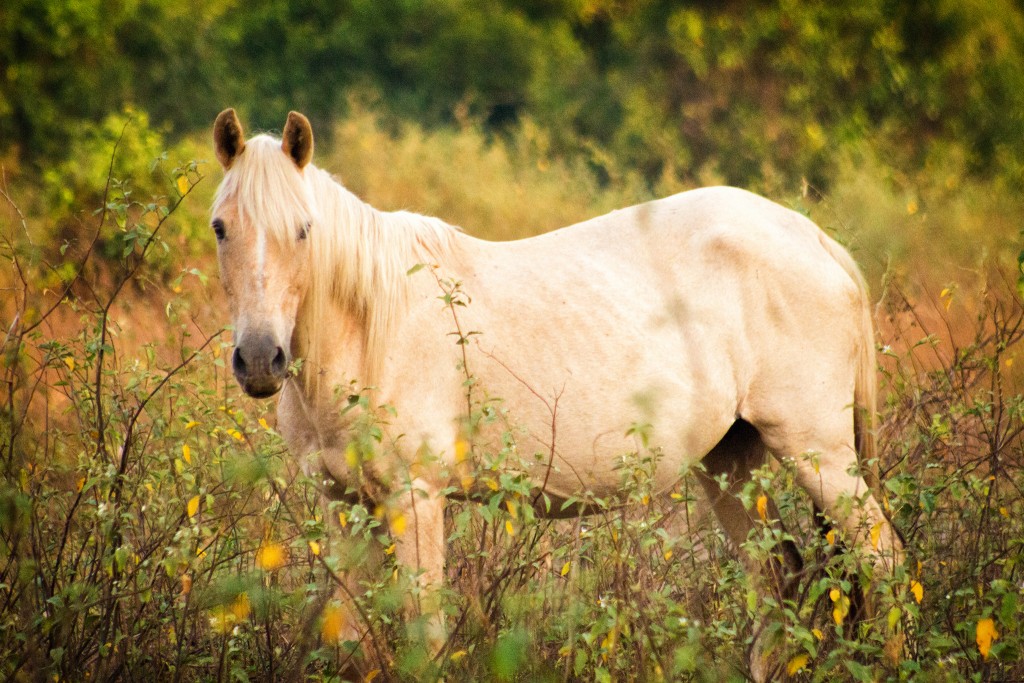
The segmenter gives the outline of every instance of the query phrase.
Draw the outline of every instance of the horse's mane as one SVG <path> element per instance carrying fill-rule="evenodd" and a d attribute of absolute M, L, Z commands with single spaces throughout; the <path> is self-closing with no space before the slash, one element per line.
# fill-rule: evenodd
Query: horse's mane
<path fill-rule="evenodd" d="M 439 220 L 404 211 L 385 212 L 374 209 L 337 182 L 331 174 L 309 163 L 299 175 L 290 159 L 281 152 L 280 141 L 262 134 L 248 141 L 243 151 L 226 174 L 215 199 L 214 208 L 233 195 L 244 221 L 265 231 L 269 237 L 294 248 L 299 230 L 309 223 L 310 283 L 295 325 L 305 347 L 303 374 L 307 391 L 317 396 L 324 355 L 338 349 L 323 345 L 330 333 L 303 333 L 304 327 L 314 331 L 334 305 L 356 316 L 363 330 L 364 357 L 359 380 L 363 386 L 373 386 L 379 379 L 385 351 L 396 323 L 406 307 L 410 284 L 409 269 L 418 263 L 442 263 L 452 251 L 454 234 L 459 230 Z"/>

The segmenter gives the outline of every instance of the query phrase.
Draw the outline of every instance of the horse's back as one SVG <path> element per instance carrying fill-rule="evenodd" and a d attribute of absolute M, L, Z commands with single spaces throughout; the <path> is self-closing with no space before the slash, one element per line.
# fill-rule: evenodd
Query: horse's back
<path fill-rule="evenodd" d="M 615 290 L 633 295 L 631 306 L 667 309 L 673 302 L 686 301 L 695 306 L 706 297 L 742 299 L 753 305 L 770 287 L 776 297 L 791 293 L 812 306 L 817 298 L 825 307 L 841 301 L 844 306 L 860 292 L 859 274 L 844 250 L 803 215 L 753 193 L 730 187 L 714 187 L 693 190 L 605 214 L 540 236 L 515 242 L 491 244 L 485 268 L 501 272 L 506 282 L 529 280 L 534 286 L 572 297 L 582 294 L 608 300 L 607 305 L 622 297 Z"/>
<path fill-rule="evenodd" d="M 695 258 L 712 258 L 722 251 L 730 257 L 714 264 L 719 270 L 744 269 L 746 265 L 768 266 L 773 259 L 783 268 L 819 260 L 830 268 L 832 264 L 822 249 L 823 233 L 818 226 L 799 213 L 770 200 L 742 189 L 723 186 L 696 189 L 612 212 L 566 228 L 567 233 L 576 232 L 601 241 L 610 247 L 611 240 L 631 239 L 641 249 L 658 249 L 661 256 L 683 265 Z"/>

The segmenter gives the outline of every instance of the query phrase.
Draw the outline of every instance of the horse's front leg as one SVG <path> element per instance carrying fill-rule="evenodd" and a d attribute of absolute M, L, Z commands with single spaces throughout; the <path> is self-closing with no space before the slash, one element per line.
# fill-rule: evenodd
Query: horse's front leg
<path fill-rule="evenodd" d="M 445 641 L 445 631 L 440 607 L 440 591 L 445 577 L 445 564 L 444 499 L 436 486 L 422 479 L 413 479 L 409 487 L 394 499 L 394 519 L 403 519 L 403 524 L 391 524 L 396 543 L 396 557 L 399 563 L 414 574 L 414 584 L 406 599 L 406 608 L 412 622 L 424 616 L 423 622 L 426 626 L 425 640 L 433 652 L 439 651 Z"/>

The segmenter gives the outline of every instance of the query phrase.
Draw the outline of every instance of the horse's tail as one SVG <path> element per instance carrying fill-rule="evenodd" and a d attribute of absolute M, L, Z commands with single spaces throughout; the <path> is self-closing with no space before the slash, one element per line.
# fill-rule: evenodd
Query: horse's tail
<path fill-rule="evenodd" d="M 821 243 L 838 264 L 847 272 L 859 290 L 856 313 L 859 317 L 858 343 L 859 349 L 856 360 L 855 388 L 853 397 L 855 445 L 864 475 L 869 487 L 876 490 L 880 484 L 877 456 L 876 432 L 877 382 L 877 368 L 875 354 L 875 333 L 867 284 L 857 264 L 844 248 L 821 231 Z"/>
<path fill-rule="evenodd" d="M 877 457 L 876 428 L 877 388 L 877 366 L 875 352 L 875 335 L 871 309 L 866 288 L 861 277 L 862 296 L 860 305 L 861 309 L 860 350 L 858 354 L 854 396 L 854 423 L 856 448 L 870 488 L 877 489 L 880 485 L 879 463 Z"/>

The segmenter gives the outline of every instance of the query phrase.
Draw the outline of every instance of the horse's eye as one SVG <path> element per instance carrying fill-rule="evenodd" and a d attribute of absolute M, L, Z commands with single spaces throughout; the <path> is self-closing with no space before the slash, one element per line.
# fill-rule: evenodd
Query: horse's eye
<path fill-rule="evenodd" d="M 213 230 L 218 241 L 220 241 L 224 239 L 226 235 L 224 222 L 220 219 L 215 219 L 212 223 Z"/>
<path fill-rule="evenodd" d="M 298 238 L 300 241 L 306 239 L 308 235 L 308 232 L 311 227 L 311 223 L 307 222 L 301 227 L 299 231 Z"/>

